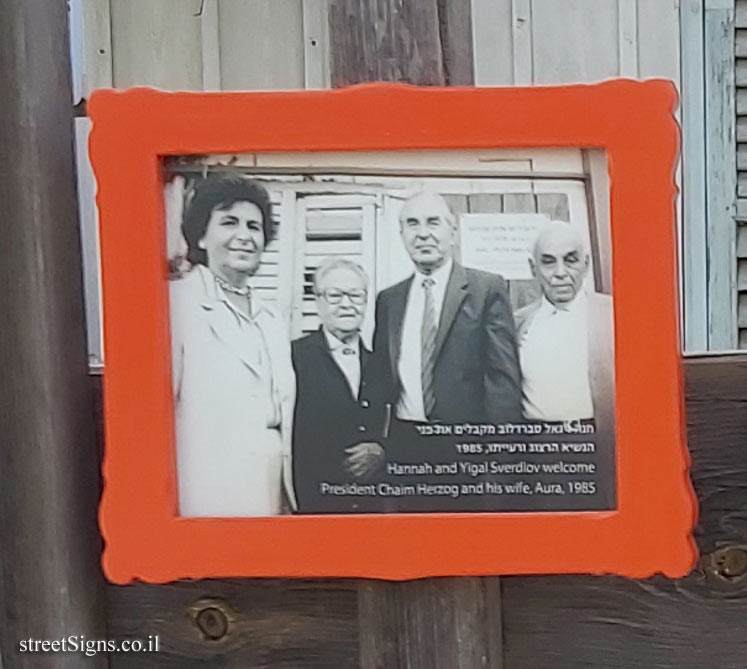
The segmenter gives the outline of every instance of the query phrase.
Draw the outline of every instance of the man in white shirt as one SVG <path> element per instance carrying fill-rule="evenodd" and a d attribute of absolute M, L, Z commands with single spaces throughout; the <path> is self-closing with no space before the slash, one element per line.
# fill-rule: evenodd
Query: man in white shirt
<path fill-rule="evenodd" d="M 334 486 L 366 480 L 382 463 L 384 452 L 380 442 L 384 431 L 382 414 L 368 391 L 367 370 L 371 356 L 361 339 L 360 332 L 368 300 L 368 277 L 358 264 L 338 257 L 325 259 L 318 268 L 314 278 L 317 309 L 322 323 L 320 329 L 292 342 L 292 354 L 297 383 L 293 445 L 295 486 L 300 512 L 319 513 L 374 510 L 374 500 L 352 496 L 324 495 L 323 484 Z"/>
<path fill-rule="evenodd" d="M 396 418 L 403 422 L 457 422 L 496 423 L 521 419 L 521 393 L 516 334 L 505 281 L 498 275 L 462 267 L 453 258 L 457 236 L 456 219 L 443 198 L 436 193 L 419 192 L 404 202 L 400 215 L 400 231 L 403 244 L 414 265 L 414 274 L 404 281 L 381 292 L 377 298 L 374 349 L 383 397 L 393 407 Z"/>
<path fill-rule="evenodd" d="M 562 421 L 596 419 L 597 427 L 606 430 L 613 429 L 614 357 L 612 301 L 610 295 L 586 294 L 583 287 L 590 264 L 589 254 L 579 233 L 568 223 L 554 221 L 545 225 L 538 234 L 529 260 L 532 273 L 541 288 L 542 298 L 515 313 L 519 338 L 524 414 L 529 420 Z"/>

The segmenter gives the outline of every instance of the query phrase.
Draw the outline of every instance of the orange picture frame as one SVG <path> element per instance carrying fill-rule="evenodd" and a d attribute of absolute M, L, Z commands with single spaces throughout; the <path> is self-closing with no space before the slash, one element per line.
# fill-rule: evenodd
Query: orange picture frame
<path fill-rule="evenodd" d="M 163 582 L 183 578 L 258 576 L 307 577 L 368 577 L 398 580 L 430 576 L 567 573 L 610 573 L 642 578 L 660 572 L 672 577 L 684 576 L 693 566 L 697 552 L 691 535 L 697 506 L 688 477 L 679 322 L 675 172 L 680 134 L 672 112 L 678 99 L 672 82 L 617 80 L 594 85 L 523 88 L 420 88 L 403 85 L 373 84 L 332 91 L 229 93 L 169 93 L 148 89 L 94 92 L 87 106 L 93 123 L 89 149 L 98 186 L 101 243 L 106 371 L 104 377 L 106 443 L 100 524 L 105 543 L 102 566 L 109 581 L 122 584 L 132 581 Z M 162 165 L 162 156 L 283 151 L 352 151 L 497 148 L 600 147 L 607 151 L 610 179 L 613 285 L 616 331 L 617 507 L 615 511 L 302 516 L 211 519 L 178 517 L 177 512 Z"/>

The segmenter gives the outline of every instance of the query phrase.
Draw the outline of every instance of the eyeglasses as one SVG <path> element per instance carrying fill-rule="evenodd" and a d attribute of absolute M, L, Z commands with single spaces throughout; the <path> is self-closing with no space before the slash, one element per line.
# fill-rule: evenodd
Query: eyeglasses
<path fill-rule="evenodd" d="M 323 297 L 328 304 L 335 305 L 342 303 L 344 297 L 347 296 L 351 303 L 355 305 L 362 305 L 366 303 L 367 299 L 367 291 L 362 289 L 356 289 L 345 291 L 333 288 L 322 291 L 318 294 Z"/>

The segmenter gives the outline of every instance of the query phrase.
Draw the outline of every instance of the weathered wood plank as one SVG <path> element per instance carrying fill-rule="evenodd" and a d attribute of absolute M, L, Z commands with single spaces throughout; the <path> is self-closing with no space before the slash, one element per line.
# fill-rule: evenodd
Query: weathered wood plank
<path fill-rule="evenodd" d="M 505 667 L 565 668 L 571 665 L 627 669 L 646 657 L 646 667 L 694 669 L 708 666 L 717 649 L 720 666 L 739 667 L 747 642 L 733 627 L 747 614 L 747 587 L 717 577 L 704 561 L 704 566 L 690 577 L 678 581 L 656 578 L 638 582 L 615 577 L 514 577 L 501 579 L 504 605 L 502 622 L 498 579 L 432 579 L 400 583 L 372 581 L 289 581 L 280 579 L 185 582 L 162 586 L 109 586 L 110 636 L 141 637 L 159 633 L 163 651 L 154 665 L 134 656 L 114 656 L 112 668 L 153 667 L 323 667 L 336 666 L 391 669 L 415 667 L 499 667 L 501 630 L 505 639 Z M 693 460 L 693 477 L 701 506 L 698 540 L 704 555 L 722 545 L 747 543 L 747 520 L 742 511 L 746 500 L 747 460 L 739 456 L 747 426 L 747 356 L 686 360 L 689 442 Z M 228 613 L 229 625 L 225 637 L 208 641 L 195 621 L 196 601 Z M 482 638 L 482 655 L 467 639 Z"/>
<path fill-rule="evenodd" d="M 737 196 L 741 198 L 747 198 L 747 173 L 743 172 L 738 172 Z"/>
<path fill-rule="evenodd" d="M 293 89 L 304 88 L 304 56 L 302 0 L 219 0 L 220 51 L 222 86 L 224 90 L 282 89 Z"/>
<path fill-rule="evenodd" d="M 439 26 L 438 0 L 423 0 L 416 3 L 403 0 L 330 0 L 330 30 L 331 80 L 334 87 L 366 81 L 382 80 L 427 85 L 445 85 L 446 79 Z"/>
<path fill-rule="evenodd" d="M 650 669 L 700 669 L 711 666 L 742 667 L 747 649 L 747 638 L 736 631 L 735 622 L 747 617 L 747 582 L 721 580 L 706 565 L 689 577 L 675 582 L 660 577 L 638 582 L 615 577 L 557 577 L 503 578 L 505 664 L 510 667 L 564 669 L 570 666 L 621 669 L 643 664 Z M 747 501 L 747 458 L 743 457 L 747 428 L 747 356 L 718 359 L 695 359 L 686 361 L 687 418 L 690 450 L 693 461 L 692 475 L 700 504 L 700 519 L 696 535 L 702 554 L 708 554 L 720 545 L 747 543 L 747 518 L 743 512 Z"/>
<path fill-rule="evenodd" d="M 532 8 L 531 0 L 512 0 L 512 33 L 513 53 L 512 60 L 515 85 L 531 85 L 534 80 L 534 62 Z"/>
<path fill-rule="evenodd" d="M 202 90 L 221 90 L 220 31 L 218 11 L 218 0 L 204 0 L 200 20 L 200 37 L 202 64 Z"/>
<path fill-rule="evenodd" d="M 202 90 L 202 76 L 201 21 L 199 14 L 201 0 L 161 0 L 155 3 L 148 0 L 111 0 L 113 79 L 114 86 L 120 88 L 137 85 L 151 85 L 170 90 Z"/>
<path fill-rule="evenodd" d="M 737 226 L 737 257 L 741 259 L 742 258 L 747 258 L 747 225 L 741 224 Z"/>
<path fill-rule="evenodd" d="M 703 130 L 706 124 L 705 114 L 703 8 L 701 0 L 681 0 L 680 7 L 682 81 L 681 85 L 682 149 L 682 234 L 684 251 L 682 256 L 684 329 L 686 350 L 708 350 L 708 312 L 707 287 L 708 279 L 707 260 L 706 215 L 707 207 L 705 161 L 705 138 Z"/>
<path fill-rule="evenodd" d="M 618 72 L 621 77 L 637 78 L 639 73 L 638 25 L 637 16 L 637 0 L 618 0 L 618 57 L 619 65 Z"/>
<path fill-rule="evenodd" d="M 739 143 L 737 146 L 737 168 L 740 170 L 747 170 L 747 143 Z"/>
<path fill-rule="evenodd" d="M 747 90 L 741 89 L 737 91 L 737 98 L 736 102 L 737 110 L 737 114 L 741 116 L 747 115 Z"/>
<path fill-rule="evenodd" d="M 615 76 L 619 74 L 618 33 L 618 0 L 597 0 L 591 3 L 584 0 L 569 0 L 559 3 L 554 0 L 533 0 L 531 14 L 533 39 L 532 43 L 534 62 L 534 83 L 565 83 L 595 81 Z"/>
<path fill-rule="evenodd" d="M 739 336 L 739 350 L 747 350 L 747 329 L 740 329 Z"/>
<path fill-rule="evenodd" d="M 83 8 L 83 22 L 84 34 L 83 38 L 84 54 L 83 96 L 87 98 L 94 89 L 109 87 L 113 85 L 110 0 L 82 0 Z"/>
<path fill-rule="evenodd" d="M 731 44 L 734 39 L 734 11 L 726 9 L 708 9 L 705 14 L 705 29 L 706 155 L 706 173 L 708 177 L 707 219 L 708 300 L 708 344 L 710 350 L 729 350 L 737 345 L 737 329 L 735 319 L 736 258 L 734 253 L 736 229 L 734 220 L 737 168 L 736 163 L 734 83 L 735 58 L 732 49 L 724 49 L 724 44 Z"/>
<path fill-rule="evenodd" d="M 652 77 L 665 77 L 671 79 L 679 84 L 680 73 L 679 11 L 677 2 L 658 2 L 654 0 L 648 0 L 637 3 L 637 31 L 639 68 L 639 76 L 643 78 Z"/>
<path fill-rule="evenodd" d="M 475 669 L 481 667 L 499 669 L 503 666 L 501 641 L 502 629 L 499 578 L 441 578 L 394 583 L 361 582 L 359 592 L 360 618 L 368 623 L 360 629 L 361 657 L 361 669 L 421 668 L 426 669 Z"/>
<path fill-rule="evenodd" d="M 480 86 L 499 85 L 510 85 L 514 83 L 513 69 L 512 6 L 511 0 L 472 0 L 472 23 L 475 84 Z"/>
<path fill-rule="evenodd" d="M 743 222 L 747 220 L 747 199 L 741 198 L 737 198 L 736 215 L 736 219 Z M 738 228 L 738 238 L 740 234 L 740 232 Z"/>
<path fill-rule="evenodd" d="M 305 88 L 330 88 L 330 54 L 329 31 L 329 7 L 328 0 L 303 0 L 303 32 L 304 50 Z"/>
<path fill-rule="evenodd" d="M 151 656 L 112 655 L 110 669 L 131 669 L 135 667 L 180 667 L 187 669 L 202 667 L 250 667 L 258 669 L 296 669 L 358 666 L 358 593 L 355 581 L 291 581 L 275 579 L 180 582 L 156 586 L 144 584 L 125 586 L 109 586 L 107 590 L 107 614 L 110 634 L 122 638 L 146 638 L 150 633 L 159 635 L 160 653 Z"/>
<path fill-rule="evenodd" d="M 735 11 L 736 14 L 735 19 L 736 26 L 739 28 L 747 28 L 747 0 L 736 0 Z"/>
<path fill-rule="evenodd" d="M 747 57 L 747 30 L 743 29 L 736 30 L 735 43 L 735 54 L 737 58 L 742 58 Z"/>
<path fill-rule="evenodd" d="M 747 291 L 747 259 L 741 259 L 738 261 L 737 284 L 737 289 L 740 291 Z"/>
<path fill-rule="evenodd" d="M 0 365 L 4 373 L 0 387 L 0 491 L 0 645 L 5 669 L 80 668 L 82 655 L 74 653 L 20 653 L 19 641 L 30 638 L 54 640 L 81 634 L 89 638 L 104 638 L 101 581 L 99 568 L 100 542 L 95 519 L 99 488 L 92 398 L 87 374 L 79 233 L 75 187 L 73 118 L 67 4 L 42 0 L 2 3 L 0 14 L 0 90 L 4 91 L 0 124 L 0 151 L 13 165 L 0 171 L 0 196 L 4 217 L 4 234 L 0 243 L 0 307 L 5 319 L 0 331 Z M 106 657 L 85 658 L 91 667 L 106 667 Z"/>
<path fill-rule="evenodd" d="M 736 138 L 737 142 L 743 142 L 747 141 L 747 118 L 743 117 L 737 117 L 736 134 Z"/>
<path fill-rule="evenodd" d="M 737 86 L 747 86 L 747 59 L 736 59 L 736 71 L 735 78 Z"/>
<path fill-rule="evenodd" d="M 439 0 L 439 24 L 445 74 L 446 85 L 457 86 L 470 85 L 474 84 L 473 51 L 471 47 L 473 42 L 472 27 L 471 0 Z"/>
<path fill-rule="evenodd" d="M 738 311 L 738 328 L 747 328 L 747 294 L 741 292 L 738 296 L 737 313 Z"/>

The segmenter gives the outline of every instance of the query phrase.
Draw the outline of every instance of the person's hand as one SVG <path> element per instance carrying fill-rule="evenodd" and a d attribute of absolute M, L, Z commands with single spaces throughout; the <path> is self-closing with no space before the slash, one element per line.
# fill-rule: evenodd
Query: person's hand
<path fill-rule="evenodd" d="M 344 450 L 347 455 L 344 464 L 345 469 L 355 477 L 360 479 L 368 476 L 374 472 L 380 465 L 384 458 L 385 453 L 383 448 L 380 444 L 373 442 L 361 442 Z"/>

